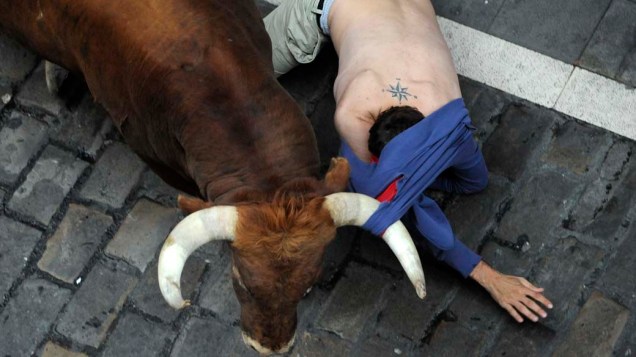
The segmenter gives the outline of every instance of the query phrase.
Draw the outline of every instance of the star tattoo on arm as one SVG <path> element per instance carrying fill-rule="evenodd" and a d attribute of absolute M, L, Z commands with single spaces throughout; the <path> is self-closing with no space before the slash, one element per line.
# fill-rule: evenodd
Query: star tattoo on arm
<path fill-rule="evenodd" d="M 401 78 L 396 78 L 398 84 L 394 85 L 389 85 L 389 87 L 381 90 L 384 92 L 389 92 L 393 98 L 397 98 L 400 105 L 402 101 L 403 100 L 409 101 L 408 100 L 409 97 L 413 97 L 415 100 L 418 97 L 408 92 L 408 87 L 402 87 L 401 83 L 400 82 Z"/>

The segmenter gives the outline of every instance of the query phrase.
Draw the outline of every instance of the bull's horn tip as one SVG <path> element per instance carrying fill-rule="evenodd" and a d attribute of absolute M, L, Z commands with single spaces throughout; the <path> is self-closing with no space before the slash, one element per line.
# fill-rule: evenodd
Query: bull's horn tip
<path fill-rule="evenodd" d="M 420 299 L 424 299 L 425 298 L 427 294 L 426 289 L 424 283 L 420 282 L 421 283 L 417 283 L 415 289 L 416 287 L 416 292 L 418 296 Z"/>

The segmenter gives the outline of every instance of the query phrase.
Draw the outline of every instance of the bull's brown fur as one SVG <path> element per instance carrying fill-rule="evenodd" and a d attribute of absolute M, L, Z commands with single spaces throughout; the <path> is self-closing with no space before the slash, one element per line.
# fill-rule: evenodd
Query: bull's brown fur
<path fill-rule="evenodd" d="M 188 0 L 151 0 L 124 2 L 101 0 L 24 0 L 20 1 L 0 0 L 0 25 L 48 59 L 83 75 L 95 99 L 106 108 L 128 143 L 163 179 L 184 191 L 217 203 L 235 203 L 234 195 L 250 186 L 259 190 L 274 191 L 287 181 L 299 177 L 317 177 L 319 164 L 313 131 L 301 110 L 276 81 L 272 72 L 270 43 L 252 0 L 214 1 Z"/>
<path fill-rule="evenodd" d="M 277 201 L 263 206 L 247 206 L 239 209 L 240 218 L 235 241 L 232 245 L 236 267 L 240 273 L 243 284 L 249 288 L 249 292 L 237 287 L 237 295 L 243 306 L 242 322 L 245 331 L 265 345 L 272 346 L 277 349 L 292 336 L 296 326 L 296 319 L 285 318 L 284 316 L 295 316 L 295 307 L 307 289 L 318 278 L 325 248 L 329 241 L 334 238 L 336 229 L 327 211 L 321 208 L 325 198 L 315 197 L 308 200 L 302 196 Z"/>
<path fill-rule="evenodd" d="M 277 82 L 272 71 L 270 43 L 253 0 L 140 0 L 136 1 L 84 0 L 0 0 L 0 27 L 46 58 L 84 76 L 94 98 L 106 108 L 128 144 L 156 172 L 170 184 L 204 201 L 180 200 L 181 205 L 189 211 L 220 204 L 239 205 L 239 223 L 233 245 L 234 283 L 241 306 L 241 324 L 244 331 L 264 347 L 277 351 L 292 338 L 296 322 L 295 307 L 305 291 L 317 279 L 325 247 L 335 234 L 333 222 L 322 206 L 324 194 L 343 190 L 348 177 L 348 167 L 345 160 L 337 160 L 324 182 L 318 180 L 319 161 L 315 138 L 309 122 L 299 107 Z"/>

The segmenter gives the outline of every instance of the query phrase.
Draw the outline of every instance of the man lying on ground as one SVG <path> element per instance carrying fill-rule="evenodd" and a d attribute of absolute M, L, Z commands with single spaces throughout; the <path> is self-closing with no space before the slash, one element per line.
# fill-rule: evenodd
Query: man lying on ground
<path fill-rule="evenodd" d="M 274 67 L 278 75 L 285 73 L 300 63 L 312 62 L 329 35 L 339 56 L 339 68 L 334 87 L 336 101 L 335 124 L 342 141 L 342 154 L 351 162 L 351 189 L 387 201 L 363 226 L 377 235 L 409 211 L 415 219 L 414 226 L 427 240 L 436 257 L 456 269 L 465 277 L 470 276 L 486 289 L 497 302 L 519 322 L 525 317 L 533 321 L 548 316 L 540 304 L 552 309 L 552 303 L 542 294 L 543 289 L 536 287 L 523 278 L 503 274 L 495 270 L 454 236 L 451 226 L 437 204 L 423 193 L 428 188 L 463 193 L 473 193 L 483 190 L 487 184 L 487 171 L 482 154 L 472 136 L 473 128 L 461 95 L 458 79 L 450 53 L 437 23 L 433 7 L 428 0 L 286 0 L 263 20 L 272 41 Z M 369 149 L 375 138 L 369 143 L 369 131 L 375 123 L 410 121 L 415 123 L 384 143 L 376 163 Z"/>

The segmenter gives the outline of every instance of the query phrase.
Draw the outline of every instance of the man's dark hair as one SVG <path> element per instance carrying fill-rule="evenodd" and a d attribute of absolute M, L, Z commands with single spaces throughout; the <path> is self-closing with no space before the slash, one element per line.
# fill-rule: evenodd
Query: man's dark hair
<path fill-rule="evenodd" d="M 393 106 L 379 114 L 375 122 L 369 131 L 370 134 L 368 144 L 368 149 L 374 156 L 379 157 L 381 152 L 389 141 L 402 132 L 406 130 L 424 118 L 423 114 L 413 107 L 407 106 Z"/>

